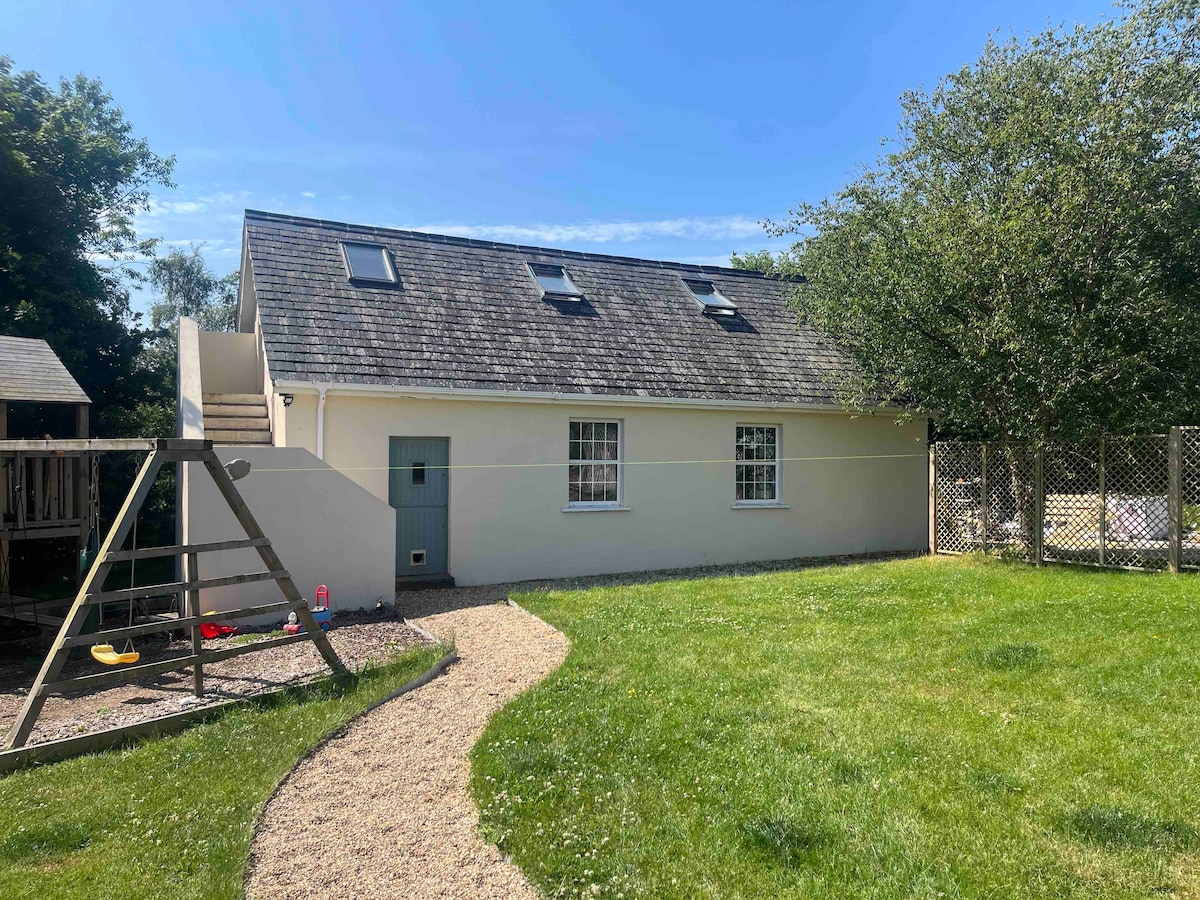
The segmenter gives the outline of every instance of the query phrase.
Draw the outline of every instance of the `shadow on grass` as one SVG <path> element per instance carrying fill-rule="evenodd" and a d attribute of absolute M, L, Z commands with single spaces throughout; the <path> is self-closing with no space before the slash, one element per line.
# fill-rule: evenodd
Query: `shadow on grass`
<path fill-rule="evenodd" d="M 1195 828 L 1183 822 L 1144 816 L 1134 812 L 1113 807 L 1083 807 L 1060 818 L 1056 824 L 1059 831 L 1070 838 L 1112 849 L 1154 849 L 1166 851 L 1193 850 L 1200 846 L 1200 835 Z"/>
<path fill-rule="evenodd" d="M 1004 671 L 1037 666 L 1045 662 L 1045 654 L 1042 648 L 1035 644 L 1027 643 L 1017 643 L 1000 645 L 985 653 L 982 660 L 985 665 L 991 668 Z"/>
<path fill-rule="evenodd" d="M 342 698 L 355 692 L 363 680 L 381 674 L 385 674 L 392 664 L 380 666 L 367 665 L 361 671 L 327 675 L 319 680 L 305 684 L 295 685 L 269 694 L 247 697 L 245 702 L 230 708 L 229 710 L 251 708 L 265 710 L 275 709 L 284 706 L 295 706 L 308 704 L 314 702 Z"/>
<path fill-rule="evenodd" d="M 842 756 L 834 761 L 831 768 L 831 778 L 835 784 L 846 786 L 862 783 L 866 778 L 866 770 L 860 763 Z"/>
<path fill-rule="evenodd" d="M 10 835 L 0 843 L 0 859 L 13 863 L 22 863 L 62 856 L 84 849 L 92 842 L 92 830 L 77 824 L 61 823 L 46 827 L 22 829 Z"/>
<path fill-rule="evenodd" d="M 741 826 L 749 844 L 778 866 L 788 869 L 816 865 L 820 852 L 832 842 L 833 834 L 821 820 L 820 814 L 813 808 L 800 813 L 784 813 L 779 815 L 758 817 L 744 822 Z"/>
<path fill-rule="evenodd" d="M 213 706 L 209 714 L 202 714 L 189 722 L 183 729 L 130 736 L 104 748 L 101 752 L 113 752 L 154 742 L 200 725 L 219 722 L 227 716 L 249 710 L 268 711 L 287 706 L 303 706 L 314 702 L 342 698 L 355 692 L 364 678 L 385 672 L 390 664 L 378 667 L 368 666 L 359 672 L 349 672 L 338 675 L 329 675 L 317 681 L 289 687 L 267 694 L 244 697 L 229 706 Z M 62 760 L 57 758 L 39 759 L 35 756 L 25 761 L 13 771 L 24 771 L 53 765 Z"/>

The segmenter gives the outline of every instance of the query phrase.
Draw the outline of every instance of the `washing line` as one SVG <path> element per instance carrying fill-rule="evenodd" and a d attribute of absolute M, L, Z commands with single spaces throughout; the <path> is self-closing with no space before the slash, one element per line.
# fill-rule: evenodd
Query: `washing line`
<path fill-rule="evenodd" d="M 559 468 L 584 465 L 650 466 L 659 465 L 725 465 L 729 464 L 748 465 L 770 465 L 789 462 L 836 461 L 899 459 L 928 459 L 927 453 L 908 453 L 904 454 L 879 454 L 785 457 L 771 460 L 751 459 L 644 460 L 623 461 L 619 460 L 584 460 L 529 463 L 494 463 L 400 466 L 339 466 L 286 468 L 282 467 L 253 467 L 252 473 L 348 472 L 357 471 L 406 471 L 418 468 L 425 470 L 516 469 L 525 468 Z"/>

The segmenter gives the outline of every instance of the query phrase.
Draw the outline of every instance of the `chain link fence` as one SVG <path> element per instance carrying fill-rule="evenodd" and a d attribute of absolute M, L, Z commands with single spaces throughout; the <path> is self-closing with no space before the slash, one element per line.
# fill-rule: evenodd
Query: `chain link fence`
<path fill-rule="evenodd" d="M 985 552 L 1024 559 L 1146 570 L 1200 568 L 1200 428 L 1173 428 L 1170 434 L 1094 439 L 1048 445 L 1036 450 L 1028 445 L 974 442 L 945 442 L 934 445 L 931 546 L 938 553 Z"/>

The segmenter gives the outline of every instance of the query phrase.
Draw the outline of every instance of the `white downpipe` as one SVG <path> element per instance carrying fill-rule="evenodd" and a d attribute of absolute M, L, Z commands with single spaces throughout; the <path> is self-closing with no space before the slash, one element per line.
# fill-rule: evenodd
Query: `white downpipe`
<path fill-rule="evenodd" d="M 316 430 L 316 454 L 319 459 L 323 460 L 324 443 L 324 413 L 326 401 L 326 395 L 328 388 L 325 386 L 318 386 L 319 396 L 317 409 Z"/>

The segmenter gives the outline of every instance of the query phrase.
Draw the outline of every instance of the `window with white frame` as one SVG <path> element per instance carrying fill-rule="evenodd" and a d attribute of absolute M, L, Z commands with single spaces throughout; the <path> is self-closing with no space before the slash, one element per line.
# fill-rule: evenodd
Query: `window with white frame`
<path fill-rule="evenodd" d="M 778 427 L 766 425 L 738 425 L 736 429 L 735 462 L 735 478 L 736 488 L 735 499 L 737 503 L 776 503 L 779 499 L 778 458 Z"/>
<path fill-rule="evenodd" d="M 569 455 L 568 478 L 569 503 L 573 506 L 604 505 L 616 505 L 620 499 L 620 423 L 616 421 L 572 421 L 569 425 Z"/>

